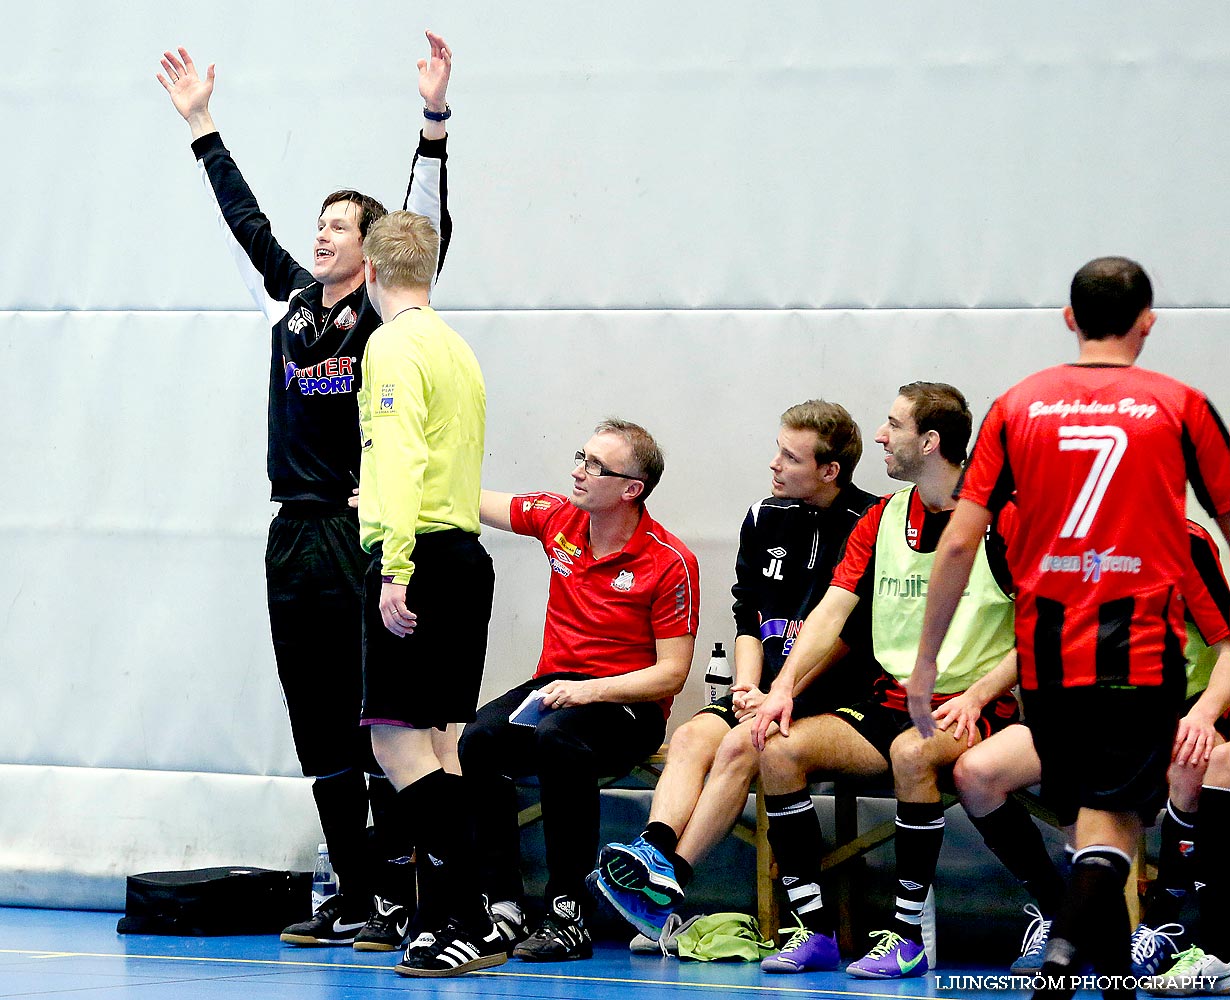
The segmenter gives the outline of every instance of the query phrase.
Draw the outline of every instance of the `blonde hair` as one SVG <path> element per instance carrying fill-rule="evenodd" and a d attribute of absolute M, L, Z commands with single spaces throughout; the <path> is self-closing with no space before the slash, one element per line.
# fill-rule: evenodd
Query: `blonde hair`
<path fill-rule="evenodd" d="M 435 274 L 440 241 L 438 234 L 428 218 L 408 211 L 396 211 L 383 216 L 372 223 L 363 242 L 363 255 L 371 262 L 382 285 L 389 288 L 410 288 L 429 287 Z"/>

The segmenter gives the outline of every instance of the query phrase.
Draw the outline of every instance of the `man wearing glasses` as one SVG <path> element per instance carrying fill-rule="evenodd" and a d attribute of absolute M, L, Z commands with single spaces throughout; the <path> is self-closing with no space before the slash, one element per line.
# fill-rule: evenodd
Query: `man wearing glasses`
<path fill-rule="evenodd" d="M 699 572 L 695 555 L 650 517 L 643 503 L 661 478 L 665 462 L 655 439 L 639 425 L 613 418 L 603 421 L 575 458 L 571 494 L 482 492 L 479 515 L 484 525 L 536 537 L 542 544 L 552 571 L 540 658 L 534 676 L 480 709 L 459 744 L 462 769 L 488 818 L 477 831 L 478 884 L 489 895 L 491 913 L 519 959 L 552 961 L 589 957 L 593 947 L 583 919 L 591 904 L 584 884 L 599 844 L 599 778 L 624 774 L 661 745 L 672 698 L 682 689 L 691 664 L 698 622 Z M 548 873 L 545 920 L 528 939 L 523 921 L 516 797 L 512 778 L 535 775 L 540 785 Z M 535 692 L 533 711 L 517 712 Z"/>

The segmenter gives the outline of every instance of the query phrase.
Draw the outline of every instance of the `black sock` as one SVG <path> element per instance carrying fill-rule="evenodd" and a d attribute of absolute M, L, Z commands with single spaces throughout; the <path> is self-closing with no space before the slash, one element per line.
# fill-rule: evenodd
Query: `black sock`
<path fill-rule="evenodd" d="M 1095 845 L 1077 851 L 1074 856 L 1072 877 L 1063 903 L 1053 923 L 1042 971 L 1043 976 L 1080 976 L 1084 960 L 1091 962 L 1098 976 L 1130 976 L 1130 933 L 1124 889 L 1130 869 L 1130 860 L 1117 849 L 1101 845 Z M 1047 996 L 1071 996 L 1072 990 L 1038 991 Z"/>
<path fill-rule="evenodd" d="M 368 800 L 365 774 L 359 770 L 348 770 L 337 775 L 317 778 L 313 781 L 312 790 L 333 869 L 338 877 L 343 906 L 342 922 L 354 922 L 367 919 L 372 911 L 372 879 L 367 848 L 367 822 Z"/>
<path fill-rule="evenodd" d="M 1193 889 L 1195 860 L 1195 827 L 1198 813 L 1180 810 L 1169 800 L 1161 824 L 1161 841 L 1156 879 L 1150 887 L 1143 922 L 1152 927 L 1176 921 L 1179 915 L 1186 896 Z"/>
<path fill-rule="evenodd" d="M 895 836 L 898 885 L 893 929 L 903 937 L 921 944 L 922 940 L 922 912 L 927 894 L 933 882 L 945 830 L 944 809 L 942 802 L 922 803 L 898 801 Z"/>
<path fill-rule="evenodd" d="M 678 836 L 668 824 L 655 821 L 649 823 L 641 836 L 646 841 L 661 851 L 671 863 L 675 870 L 676 879 L 682 889 L 692 880 L 693 873 L 692 866 L 677 853 Z"/>
<path fill-rule="evenodd" d="M 1227 900 L 1230 889 L 1230 852 L 1224 849 L 1225 839 L 1230 828 L 1230 789 L 1204 785 L 1201 794 L 1196 826 L 1196 843 L 1206 847 L 1200 850 L 1197 866 L 1201 925 L 1201 947 L 1224 961 L 1230 956 L 1230 905 Z"/>
<path fill-rule="evenodd" d="M 678 836 L 668 824 L 655 821 L 649 823 L 642 835 L 643 839 L 670 857 L 675 851 L 678 844 Z"/>
<path fill-rule="evenodd" d="M 1054 918 L 1062 901 L 1064 892 L 1063 879 L 1047 851 L 1041 833 L 1025 808 L 1018 800 L 1010 796 L 1003 804 L 983 817 L 969 816 L 971 822 L 981 835 L 987 846 L 1033 898 L 1046 919 Z"/>
<path fill-rule="evenodd" d="M 368 775 L 368 793 L 374 826 L 369 832 L 368 850 L 372 861 L 374 891 L 381 897 L 414 911 L 417 894 L 415 867 L 411 859 L 413 851 L 411 847 L 398 841 L 393 815 L 396 793 L 391 783 L 384 776 Z"/>
<path fill-rule="evenodd" d="M 438 769 L 415 781 L 397 794 L 397 814 L 403 829 L 410 831 L 410 840 L 417 848 L 420 924 L 424 929 L 437 930 L 450 918 L 456 918 L 472 929 L 488 924 L 478 891 L 474 884 L 473 865 L 466 849 L 469 842 L 469 811 L 462 777 Z"/>
<path fill-rule="evenodd" d="M 807 929 L 831 936 L 836 933 L 836 915 L 823 906 L 820 885 L 820 858 L 826 849 L 818 818 L 808 790 L 805 786 L 798 791 L 781 795 L 765 795 L 766 809 L 769 821 L 768 837 L 777 862 L 781 882 L 786 893 L 790 909 Z"/>

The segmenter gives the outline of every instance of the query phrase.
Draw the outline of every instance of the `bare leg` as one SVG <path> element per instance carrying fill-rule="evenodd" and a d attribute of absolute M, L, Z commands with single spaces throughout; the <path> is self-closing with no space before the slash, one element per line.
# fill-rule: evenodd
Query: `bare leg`
<path fill-rule="evenodd" d="M 782 794 L 806 787 L 808 774 L 816 771 L 855 776 L 872 777 L 886 773 L 890 766 L 880 753 L 851 726 L 836 716 L 822 715 L 797 720 L 791 726 L 790 737 L 784 737 L 778 732 L 772 732 L 760 757 L 760 773 L 766 794 Z"/>
<path fill-rule="evenodd" d="M 1011 792 L 1037 784 L 1041 776 L 1041 768 L 1028 727 L 1018 723 L 996 733 L 961 755 L 954 768 L 954 781 L 962 804 L 971 817 L 983 817 L 1003 805 Z"/>
<path fill-rule="evenodd" d="M 729 832 L 746 805 L 748 792 L 759 763 L 759 754 L 751 740 L 750 731 L 753 720 L 749 719 L 725 734 L 714 756 L 708 780 L 703 789 L 678 844 L 677 853 L 694 866 Z"/>
<path fill-rule="evenodd" d="M 705 713 L 694 717 L 678 729 L 672 737 L 666 765 L 655 790 L 648 821 L 663 823 L 671 827 L 677 835 L 681 835 L 690 822 L 705 785 L 705 779 L 713 765 L 716 753 L 725 736 L 731 732 L 726 722 L 716 715 Z"/>

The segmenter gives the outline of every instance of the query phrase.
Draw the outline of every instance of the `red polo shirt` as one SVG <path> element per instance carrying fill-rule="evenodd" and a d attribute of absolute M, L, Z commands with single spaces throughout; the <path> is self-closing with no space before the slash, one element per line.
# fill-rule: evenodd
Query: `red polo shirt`
<path fill-rule="evenodd" d="M 579 672 L 594 676 L 619 675 L 650 666 L 657 662 L 656 640 L 697 634 L 699 605 L 699 570 L 696 558 L 680 540 L 665 530 L 644 510 L 629 542 L 619 552 L 594 560 L 588 545 L 589 516 L 563 496 L 551 493 L 534 493 L 514 496 L 509 509 L 513 531 L 540 539 L 552 571 L 541 652 L 535 677 L 560 672 Z M 664 713 L 669 712 L 670 698 L 661 701 Z"/>

